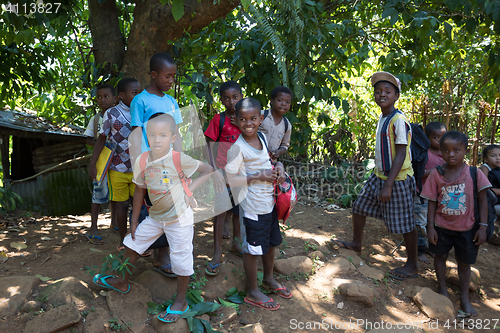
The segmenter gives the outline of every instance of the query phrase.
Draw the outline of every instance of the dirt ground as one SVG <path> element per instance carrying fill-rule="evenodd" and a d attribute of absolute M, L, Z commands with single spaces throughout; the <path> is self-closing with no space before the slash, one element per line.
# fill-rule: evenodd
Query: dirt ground
<path fill-rule="evenodd" d="M 459 332 L 500 331 L 500 321 L 495 326 L 493 319 L 500 319 L 500 248 L 486 243 L 480 249 L 476 267 L 481 273 L 481 290 L 469 296 L 480 315 L 473 320 L 484 325 L 490 320 L 488 329 L 469 328 L 461 329 L 460 318 L 446 329 L 442 321 L 436 330 L 436 320 L 429 320 L 409 298 L 405 297 L 402 292 L 405 287 L 412 285 L 428 287 L 436 291 L 436 281 L 432 265 L 420 264 L 420 277 L 401 282 L 389 279 L 379 282 L 368 280 L 357 272 L 340 277 L 359 280 L 375 289 L 378 295 L 372 307 L 368 308 L 363 305 L 348 301 L 329 286 L 331 277 L 323 276 L 320 268 L 311 276 L 277 276 L 293 291 L 294 297 L 288 301 L 275 296 L 281 305 L 281 310 L 272 312 L 242 304 L 239 320 L 223 327 L 227 331 L 235 331 L 244 324 L 261 323 L 265 332 L 285 332 L 296 331 L 309 332 L 334 330 L 336 325 L 360 323 L 338 330 L 348 332 L 365 332 L 371 322 L 374 328 L 383 323 L 419 323 L 426 332 Z M 92 277 L 86 273 L 85 266 L 100 265 L 103 257 L 110 253 L 116 253 L 119 236 L 109 229 L 109 214 L 100 215 L 99 228 L 107 244 L 101 246 L 91 245 L 84 236 L 86 229 L 90 224 L 90 215 L 57 217 L 42 217 L 34 218 L 25 213 L 0 224 L 0 250 L 6 251 L 9 260 L 0 265 L 0 276 L 32 276 L 36 274 L 55 280 L 69 276 L 73 276 L 86 282 L 98 295 L 99 289 L 92 284 Z M 352 237 L 351 210 L 328 211 L 324 208 L 311 205 L 297 204 L 288 221 L 292 228 L 286 231 L 285 243 L 280 246 L 281 256 L 304 254 L 306 250 L 312 251 L 316 245 L 322 245 L 334 235 L 339 238 L 348 240 Z M 361 257 L 367 265 L 385 271 L 403 264 L 401 258 L 405 258 L 404 245 L 390 254 L 403 237 L 389 234 L 381 221 L 369 219 L 366 227 L 363 251 Z M 196 266 L 201 272 L 212 253 L 212 221 L 195 224 L 194 253 Z M 0 318 L 0 333 L 21 332 L 29 316 L 20 314 L 10 318 Z M 152 257 L 138 259 L 132 279 L 151 266 Z M 459 308 L 458 286 L 448 284 L 449 296 L 457 312 Z M 105 297 L 99 295 L 92 303 L 81 309 L 82 314 L 93 306 L 107 308 Z M 242 268 L 242 259 L 227 251 L 224 259 Z M 78 324 L 62 332 L 83 332 L 83 320 Z M 27 249 L 17 250 L 10 246 L 11 242 L 27 243 Z M 327 254 L 325 261 L 331 260 L 339 253 L 335 249 Z M 229 251 L 229 240 L 224 240 L 224 250 Z M 42 282 L 34 294 L 46 284 Z M 449 261 L 455 261 L 452 254 Z M 343 301 L 344 307 L 338 306 Z"/>

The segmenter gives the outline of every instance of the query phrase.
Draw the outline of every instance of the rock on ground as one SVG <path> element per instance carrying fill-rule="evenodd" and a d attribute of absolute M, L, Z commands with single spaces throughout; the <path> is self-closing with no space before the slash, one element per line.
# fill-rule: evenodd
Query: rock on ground
<path fill-rule="evenodd" d="M 363 265 L 358 269 L 361 274 L 367 278 L 373 279 L 376 280 L 381 280 L 385 277 L 385 273 L 382 271 L 372 267 L 365 265 Z"/>
<path fill-rule="evenodd" d="M 368 307 L 372 307 L 374 300 L 374 292 L 372 288 L 366 285 L 359 283 L 346 283 L 341 285 L 340 286 L 340 293 L 347 298 L 347 300 L 361 303 Z"/>
<path fill-rule="evenodd" d="M 439 321 L 454 320 L 454 310 L 453 305 L 451 301 L 448 297 L 441 295 L 435 292 L 428 288 L 424 288 L 414 296 L 413 300 L 415 303 L 421 310 L 424 314 L 431 318 L 438 319 Z"/>
<path fill-rule="evenodd" d="M 179 319 L 174 323 L 165 323 L 160 321 L 157 317 L 157 315 L 156 315 L 151 319 L 150 323 L 156 330 L 159 333 L 190 333 L 189 327 L 186 319 Z"/>
<path fill-rule="evenodd" d="M 238 333 L 264 333 L 263 327 L 260 323 L 256 323 L 256 324 L 247 325 L 243 327 L 237 328 L 239 329 L 235 332 Z"/>
<path fill-rule="evenodd" d="M 75 303 L 79 307 L 83 307 L 96 297 L 94 293 L 88 288 L 88 284 L 74 277 L 70 276 L 65 278 L 54 281 L 40 291 L 39 298 L 47 300 L 45 302 L 55 307 L 65 304 Z"/>
<path fill-rule="evenodd" d="M 109 326 L 109 321 L 111 317 L 108 312 L 108 311 L 102 308 L 98 307 L 93 311 L 88 314 L 85 320 L 84 327 L 84 333 L 106 333 L 106 327 Z"/>
<path fill-rule="evenodd" d="M 108 291 L 106 298 L 108 307 L 116 320 L 121 325 L 127 325 L 132 332 L 138 333 L 145 329 L 145 323 L 149 317 L 147 310 L 147 302 L 152 302 L 151 294 L 147 288 L 135 282 L 130 282 L 131 288 L 129 292 L 125 294 L 115 291 Z"/>
<path fill-rule="evenodd" d="M 469 288 L 470 291 L 474 292 L 479 288 L 481 284 L 481 280 L 479 271 L 474 267 L 471 267 L 471 276 Z M 459 286 L 460 284 L 458 273 L 458 268 L 456 267 L 452 267 L 448 272 L 446 276 L 447 281 L 456 285 Z"/>
<path fill-rule="evenodd" d="M 163 275 L 155 271 L 150 270 L 146 270 L 133 281 L 147 288 L 150 292 L 153 298 L 157 299 L 164 302 L 170 299 L 175 295 L 176 291 L 177 283 L 176 278 L 170 278 Z"/>
<path fill-rule="evenodd" d="M 20 306 L 25 303 L 27 298 L 31 293 L 33 289 L 40 281 L 37 277 L 27 276 L 11 276 L 0 278 L 0 318 L 11 316 L 17 313 Z"/>
<path fill-rule="evenodd" d="M 308 257 L 312 260 L 316 259 L 317 257 L 320 261 L 324 262 L 325 260 L 325 256 L 323 252 L 319 250 L 312 252 L 308 254 Z"/>
<path fill-rule="evenodd" d="M 286 275 L 291 275 L 294 273 L 302 273 L 309 274 L 312 272 L 313 264 L 312 260 L 308 257 L 302 256 L 296 256 L 298 257 L 293 257 L 286 259 L 281 259 L 275 260 L 274 268 L 276 272 Z"/>
<path fill-rule="evenodd" d="M 424 288 L 425 287 L 417 286 L 408 286 L 404 288 L 404 296 L 411 298 L 412 298 Z"/>
<path fill-rule="evenodd" d="M 324 276 L 329 276 L 331 277 L 336 276 L 345 275 L 351 272 L 355 271 L 355 267 L 350 261 L 343 257 L 336 257 L 331 261 L 326 263 L 323 267 L 319 269 L 319 273 Z"/>
<path fill-rule="evenodd" d="M 347 249 L 343 248 L 339 248 L 338 250 L 340 255 L 341 256 L 346 258 L 354 264 L 354 266 L 359 267 L 365 265 L 365 264 L 361 258 L 352 250 Z"/>
<path fill-rule="evenodd" d="M 26 324 L 23 333 L 37 333 L 41 332 L 50 333 L 59 331 L 71 326 L 79 322 L 81 318 L 80 312 L 74 303 L 70 303 L 52 309 L 37 316 Z"/>
<path fill-rule="evenodd" d="M 202 287 L 203 292 L 202 294 L 206 301 L 212 301 L 217 300 L 218 297 L 224 298 L 227 291 L 235 286 L 240 291 L 245 289 L 246 285 L 245 275 L 243 269 L 238 269 L 234 264 L 227 262 L 219 266 L 219 274 L 215 276 L 208 276 L 203 271 L 203 275 L 205 275 L 207 280 L 204 287 Z"/>

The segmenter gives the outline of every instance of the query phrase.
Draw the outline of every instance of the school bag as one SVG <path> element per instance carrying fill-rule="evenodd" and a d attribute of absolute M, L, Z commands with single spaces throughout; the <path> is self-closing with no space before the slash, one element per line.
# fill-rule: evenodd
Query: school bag
<path fill-rule="evenodd" d="M 278 184 L 275 180 L 274 189 L 275 203 L 277 212 L 278 220 L 282 220 L 284 224 L 289 216 L 297 201 L 297 193 L 292 181 L 288 174 L 285 171 L 285 180 L 282 184 Z M 259 136 L 263 141 L 267 151 L 269 152 L 268 146 L 263 134 L 261 132 L 257 132 Z"/>
<path fill-rule="evenodd" d="M 422 178 L 425 173 L 425 166 L 428 160 L 428 150 L 430 146 L 430 141 L 425 134 L 421 125 L 420 124 L 410 123 L 411 132 L 412 132 L 410 148 L 412 158 L 411 160 L 412 168 L 414 172 L 414 177 L 416 181 L 417 187 L 419 194 L 422 190 Z M 382 128 L 382 133 L 385 133 L 386 128 L 390 125 L 391 120 L 396 113 L 404 114 L 401 111 L 397 110 L 390 115 L 388 117 L 385 121 Z"/>
<path fill-rule="evenodd" d="M 180 157 L 180 153 L 172 149 L 172 156 L 173 162 L 182 184 L 185 192 L 191 199 L 193 195 L 188 186 L 191 182 L 191 178 L 186 178 L 182 169 L 181 164 Z M 150 151 L 148 151 L 141 154 L 139 164 L 141 170 L 141 174 L 144 179 L 145 168 L 146 168 L 147 161 Z M 147 190 L 145 188 L 145 202 L 148 207 L 152 207 L 152 204 L 149 198 Z"/>
<path fill-rule="evenodd" d="M 494 231 L 495 227 L 495 223 L 497 216 L 495 210 L 495 206 L 497 203 L 497 197 L 489 187 L 486 191 L 487 197 L 488 214 L 487 221 L 486 240 L 488 241 L 492 238 Z M 479 212 L 478 194 L 477 183 L 477 168 L 473 166 L 470 166 L 470 171 L 471 177 L 473 181 L 474 193 L 474 207 L 475 221 L 475 225 L 479 228 L 480 219 Z"/>

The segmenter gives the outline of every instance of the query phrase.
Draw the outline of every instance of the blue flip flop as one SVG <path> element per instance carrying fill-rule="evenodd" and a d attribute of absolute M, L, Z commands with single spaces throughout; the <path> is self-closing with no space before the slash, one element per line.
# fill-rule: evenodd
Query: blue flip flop
<path fill-rule="evenodd" d="M 219 273 L 219 269 L 218 269 L 214 272 L 209 271 L 207 266 L 207 268 L 205 270 L 206 274 L 211 276 L 215 276 Z M 218 263 L 214 265 L 213 265 L 209 262 L 208 264 L 212 270 L 215 269 L 220 266 L 220 263 Z"/>
<path fill-rule="evenodd" d="M 109 289 L 117 291 L 121 293 L 128 293 L 130 290 L 130 284 L 128 284 L 128 288 L 127 291 L 123 291 L 118 289 L 117 288 L 112 286 L 106 282 L 106 279 L 111 277 L 112 278 L 116 278 L 116 276 L 98 274 L 93 277 L 93 281 L 96 285 L 100 287 Z"/>
<path fill-rule="evenodd" d="M 165 313 L 165 316 L 162 317 L 160 313 L 157 317 L 160 321 L 167 323 L 172 323 L 177 321 L 178 320 L 173 321 L 167 320 L 164 318 L 169 314 L 173 314 L 182 316 L 185 313 L 189 310 L 189 306 L 188 305 L 184 311 L 181 311 L 171 310 L 171 305 L 169 305 Z"/>

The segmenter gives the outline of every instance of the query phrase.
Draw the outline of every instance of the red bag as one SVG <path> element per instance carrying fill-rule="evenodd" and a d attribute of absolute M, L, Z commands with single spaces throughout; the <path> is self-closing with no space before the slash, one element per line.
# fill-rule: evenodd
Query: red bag
<path fill-rule="evenodd" d="M 289 216 L 297 201 L 297 193 L 295 188 L 291 179 L 287 173 L 285 173 L 285 181 L 281 184 L 275 184 L 275 201 L 278 218 L 278 220 L 283 220 L 283 224 Z"/>

